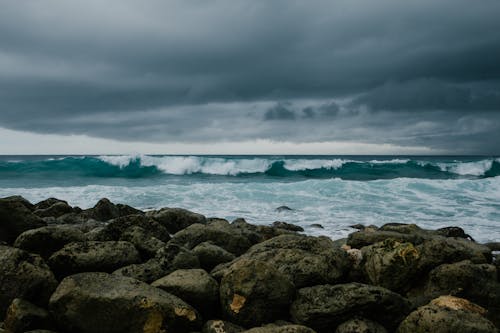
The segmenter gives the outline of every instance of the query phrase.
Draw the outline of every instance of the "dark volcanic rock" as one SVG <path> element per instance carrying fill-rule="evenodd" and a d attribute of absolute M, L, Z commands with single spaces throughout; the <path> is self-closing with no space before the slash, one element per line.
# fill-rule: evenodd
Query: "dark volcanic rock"
<path fill-rule="evenodd" d="M 272 225 L 273 227 L 283 229 L 297 232 L 301 232 L 305 230 L 301 227 L 290 223 L 279 221 L 274 221 Z"/>
<path fill-rule="evenodd" d="M 387 330 L 381 325 L 376 322 L 367 319 L 361 318 L 354 318 L 339 325 L 335 331 L 335 333 L 387 333 Z"/>
<path fill-rule="evenodd" d="M 72 226 L 62 225 L 53 225 L 25 231 L 17 237 L 14 246 L 20 248 L 29 252 L 38 254 L 46 259 L 55 252 L 61 249 L 65 245 L 72 242 L 83 242 L 86 238 L 84 233 L 77 228 Z"/>
<path fill-rule="evenodd" d="M 321 285 L 300 289 L 297 297 L 291 306 L 290 312 L 294 321 L 312 328 L 320 332 L 325 332 L 356 316 L 360 316 L 373 320 L 375 320 L 391 330 L 395 328 L 399 323 L 410 311 L 410 306 L 408 301 L 399 295 L 384 288 L 357 283 L 347 283 L 349 284 L 329 285 Z"/>
<path fill-rule="evenodd" d="M 466 234 L 464 230 L 462 228 L 458 227 L 443 227 L 445 228 L 441 228 L 434 231 L 437 235 L 440 235 L 446 237 L 455 237 L 467 239 L 474 241 L 470 235 Z"/>
<path fill-rule="evenodd" d="M 43 210 L 48 208 L 58 203 L 68 204 L 67 201 L 51 197 L 51 198 L 46 199 L 39 202 L 32 206 L 34 211 L 39 210 Z"/>
<path fill-rule="evenodd" d="M 180 208 L 162 208 L 161 210 L 148 212 L 147 215 L 151 217 L 157 221 L 166 228 L 169 232 L 173 234 L 179 231 L 188 227 L 193 224 L 205 224 L 206 220 L 205 216 Z"/>
<path fill-rule="evenodd" d="M 34 211 L 34 214 L 40 217 L 52 217 L 56 218 L 61 216 L 65 214 L 72 213 L 74 209 L 70 206 L 69 206 L 67 202 L 61 201 L 59 201 L 54 203 L 46 208 L 39 208 Z"/>
<path fill-rule="evenodd" d="M 394 231 L 386 231 L 382 230 L 378 231 L 374 231 L 367 228 L 364 230 L 352 233 L 348 235 L 347 245 L 348 245 L 354 248 L 360 248 L 390 239 L 392 239 L 401 242 L 408 242 L 414 244 L 418 244 L 422 243 L 424 239 L 421 235 L 415 234 L 410 234 L 402 233 Z"/>
<path fill-rule="evenodd" d="M 201 269 L 180 269 L 182 270 L 177 270 L 151 284 L 153 286 L 164 290 L 172 294 L 177 296 L 200 311 L 204 317 L 209 317 L 209 315 L 213 315 L 218 308 L 219 296 L 219 285 L 207 272 Z"/>
<path fill-rule="evenodd" d="M 420 256 L 419 253 L 411 243 L 401 243 L 388 238 L 388 240 L 369 246 L 363 247 L 362 251 L 364 270 L 371 284 L 384 287 L 393 291 L 399 292 L 403 292 L 410 288 L 410 283 L 415 277 Z"/>
<path fill-rule="evenodd" d="M 119 204 L 113 204 L 110 200 L 106 198 L 101 198 L 94 207 L 86 210 L 81 213 L 85 216 L 94 219 L 98 221 L 106 221 L 117 218 L 130 215 L 144 214 L 143 212 L 127 205 Z"/>
<path fill-rule="evenodd" d="M 200 266 L 204 269 L 208 271 L 212 269 L 216 266 L 223 263 L 229 262 L 235 259 L 235 256 L 231 253 L 218 246 L 213 244 L 210 242 L 203 242 L 194 247 L 192 251 L 198 256 L 200 262 Z"/>
<path fill-rule="evenodd" d="M 64 278 L 50 299 L 50 310 L 58 325 L 62 331 L 87 333 L 104 332 L 112 333 L 135 332 L 159 332 L 163 330 L 169 332 L 189 332 L 199 329 L 201 325 L 200 317 L 196 310 L 177 297 L 162 290 L 130 278 L 102 273 L 81 273 Z"/>
<path fill-rule="evenodd" d="M 227 321 L 219 320 L 208 320 L 204 325 L 202 331 L 202 333 L 240 333 L 246 330 L 242 327 Z"/>
<path fill-rule="evenodd" d="M 23 198 L 21 197 L 9 197 L 5 198 L 0 198 L 0 242 L 3 241 L 11 245 L 21 233 L 28 230 L 46 226 L 46 223 L 32 212 L 32 205 Z"/>
<path fill-rule="evenodd" d="M 153 236 L 153 233 L 141 227 L 137 226 L 131 226 L 124 231 L 121 235 L 119 240 L 126 241 L 131 243 L 138 249 L 141 254 L 141 258 L 151 258 L 155 256 L 158 251 L 166 245 L 164 242 Z"/>
<path fill-rule="evenodd" d="M 281 207 L 277 207 L 275 210 L 279 212 L 288 211 L 293 211 L 293 209 L 287 206 L 279 206 Z"/>
<path fill-rule="evenodd" d="M 155 257 L 141 264 L 135 264 L 123 267 L 112 273 L 115 274 L 131 277 L 144 282 L 150 283 L 163 277 L 178 269 L 186 269 L 199 268 L 200 266 L 198 258 L 193 252 L 183 247 L 173 244 L 166 244 L 168 245 L 158 251 Z"/>
<path fill-rule="evenodd" d="M 285 317 L 288 311 L 288 307 L 294 297 L 295 289 L 292 282 L 283 274 L 270 265 L 264 262 L 255 260 L 241 260 L 231 266 L 228 273 L 222 278 L 220 289 L 220 298 L 223 314 L 231 321 L 244 326 L 255 326 L 270 322 Z"/>
<path fill-rule="evenodd" d="M 9 307 L 5 319 L 4 324 L 7 331 L 13 333 L 22 333 L 34 329 L 49 329 L 53 328 L 52 321 L 48 311 L 22 299 L 15 298 Z"/>
<path fill-rule="evenodd" d="M 261 327 L 256 327 L 249 330 L 243 331 L 243 333 L 317 333 L 310 328 L 300 325 L 291 324 L 279 325 L 273 324 L 269 324 Z"/>
<path fill-rule="evenodd" d="M 444 307 L 433 305 L 427 305 L 417 309 L 405 318 L 400 325 L 397 331 L 399 333 L 432 332 L 449 333 L 494 333 L 498 332 L 493 324 L 479 314 L 470 311 L 456 310 Z"/>
<path fill-rule="evenodd" d="M 53 270 L 57 276 L 62 277 L 76 273 L 90 271 L 111 272 L 121 267 L 132 264 L 141 262 L 140 256 L 137 250 L 131 243 L 122 241 L 111 241 L 107 242 L 91 241 L 86 242 L 78 242 L 67 244 L 60 250 L 54 253 L 49 259 L 49 265 Z"/>
<path fill-rule="evenodd" d="M 170 236 L 166 228 L 150 217 L 138 214 L 134 214 L 111 220 L 98 234 L 93 236 L 97 240 L 107 241 L 114 240 L 116 241 L 121 239 L 123 234 L 131 227 L 139 227 L 145 230 L 145 236 L 156 238 L 164 242 L 168 242 L 170 240 Z"/>
<path fill-rule="evenodd" d="M 58 284 L 53 274 L 40 256 L 31 254 L 25 251 L 16 248 L 5 246 L 0 246 L 0 319 L 2 319 L 8 307 L 15 298 L 22 298 L 42 306 L 46 304 L 51 294 Z"/>

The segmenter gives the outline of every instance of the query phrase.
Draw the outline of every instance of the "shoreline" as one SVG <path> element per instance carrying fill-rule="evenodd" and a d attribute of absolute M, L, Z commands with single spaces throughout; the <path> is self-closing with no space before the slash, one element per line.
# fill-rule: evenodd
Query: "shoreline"
<path fill-rule="evenodd" d="M 463 229 L 456 227 L 427 230 L 412 224 L 389 223 L 380 227 L 357 225 L 359 230 L 340 240 L 301 234 L 299 228 L 291 224 L 253 225 L 240 218 L 231 222 L 217 218 L 209 218 L 177 207 L 143 211 L 102 198 L 93 208 L 83 210 L 69 205 L 65 201 L 52 198 L 33 204 L 18 196 L 0 199 L 0 301 L 0 318 L 7 333 L 43 329 L 58 332 L 253 332 L 296 332 L 300 333 L 357 332 L 367 327 L 373 332 L 410 332 L 424 328 L 434 331 L 467 332 L 497 332 L 500 324 L 500 291 L 498 257 L 499 243 L 478 244 Z"/>

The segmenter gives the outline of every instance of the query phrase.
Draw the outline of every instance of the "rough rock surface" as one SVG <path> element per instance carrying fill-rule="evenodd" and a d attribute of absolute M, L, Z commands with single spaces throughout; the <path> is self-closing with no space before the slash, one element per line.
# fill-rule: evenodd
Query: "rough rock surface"
<path fill-rule="evenodd" d="M 54 275 L 41 257 L 16 248 L 0 245 L 0 321 L 4 316 L 7 308 L 15 298 L 22 298 L 42 306 L 46 304 L 51 294 L 57 285 Z"/>
<path fill-rule="evenodd" d="M 57 276 L 62 277 L 76 273 L 90 271 L 111 272 L 121 267 L 132 264 L 141 262 L 140 256 L 137 250 L 131 243 L 122 241 L 111 241 L 107 242 L 91 241 L 86 242 L 78 242 L 67 244 L 60 250 L 54 253 L 49 259 L 49 265 Z"/>
<path fill-rule="evenodd" d="M 81 273 L 64 278 L 50 299 L 50 310 L 58 326 L 61 330 L 69 332 L 93 333 L 100 332 L 115 333 L 124 332 L 159 332 L 163 330 L 170 332 L 191 332 L 201 327 L 200 317 L 196 310 L 177 297 L 162 290 L 130 278 L 104 273 Z"/>
<path fill-rule="evenodd" d="M 28 230 L 19 235 L 14 243 L 14 246 L 20 248 L 29 252 L 41 255 L 44 259 L 48 259 L 53 253 L 59 250 L 67 244 L 73 242 L 83 242 L 86 238 L 85 234 L 80 230 L 74 226 L 62 225 L 52 225 L 49 226 Z"/>
<path fill-rule="evenodd" d="M 218 308 L 219 296 L 219 286 L 216 280 L 211 277 L 207 272 L 201 269 L 180 269 L 182 270 L 177 270 L 151 284 L 153 286 L 159 288 L 177 296 L 200 311 L 204 316 L 214 314 L 216 309 Z"/>
<path fill-rule="evenodd" d="M 205 216 L 180 208 L 162 208 L 161 210 L 148 212 L 147 215 L 151 217 L 165 227 L 169 232 L 173 234 L 179 231 L 188 227 L 193 224 L 205 224 L 206 220 Z"/>
<path fill-rule="evenodd" d="M 231 253 L 218 246 L 213 244 L 210 242 L 204 242 L 199 244 L 192 249 L 193 253 L 197 255 L 199 259 L 201 267 L 208 271 L 212 270 L 216 266 L 223 263 L 229 262 L 237 258 Z"/>
<path fill-rule="evenodd" d="M 19 235 L 25 231 L 45 226 L 47 225 L 43 220 L 32 212 L 32 205 L 23 198 L 18 196 L 14 197 L 0 198 L 0 242 L 4 241 L 8 244 L 12 244 Z"/>
<path fill-rule="evenodd" d="M 281 318 L 288 312 L 288 307 L 295 294 L 295 289 L 293 284 L 287 277 L 272 266 L 264 262 L 256 260 L 240 260 L 231 266 L 229 270 L 222 279 L 220 287 L 220 301 L 222 306 L 222 310 L 227 319 L 234 323 L 249 327 L 260 325 L 264 323 L 268 323 Z"/>
<path fill-rule="evenodd" d="M 7 310 L 7 313 L 4 321 L 4 325 L 7 331 L 11 333 L 22 333 L 34 329 L 49 329 L 53 328 L 52 321 L 48 311 L 22 299 L 15 298 Z"/>
<path fill-rule="evenodd" d="M 221 320 L 208 320 L 204 325 L 202 331 L 202 333 L 240 333 L 244 331 L 246 330 L 242 327 L 227 321 Z"/>
<path fill-rule="evenodd" d="M 249 330 L 244 331 L 243 333 L 317 333 L 313 329 L 300 325 L 291 324 L 279 325 L 274 324 L 270 324 L 260 327 L 256 327 Z"/>
<path fill-rule="evenodd" d="M 335 333 L 387 333 L 387 330 L 381 325 L 374 321 L 363 318 L 353 318 L 339 325 L 335 331 Z"/>
<path fill-rule="evenodd" d="M 399 323 L 410 311 L 410 306 L 408 301 L 401 296 L 385 288 L 357 283 L 347 283 L 349 284 L 329 285 L 322 285 L 300 289 L 297 297 L 291 306 L 290 312 L 294 321 L 322 332 L 329 330 L 354 317 L 360 316 L 368 319 L 375 320 L 390 330 L 394 329 Z"/>

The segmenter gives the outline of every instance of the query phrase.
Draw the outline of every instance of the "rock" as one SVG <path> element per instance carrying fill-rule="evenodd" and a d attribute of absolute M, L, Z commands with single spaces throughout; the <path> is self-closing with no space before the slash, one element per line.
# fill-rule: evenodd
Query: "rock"
<path fill-rule="evenodd" d="M 235 259 L 235 256 L 231 253 L 218 246 L 213 244 L 210 242 L 204 242 L 199 244 L 193 248 L 193 253 L 197 255 L 199 259 L 200 265 L 205 270 L 209 271 L 219 264 L 229 262 Z"/>
<path fill-rule="evenodd" d="M 206 220 L 205 216 L 180 208 L 163 208 L 157 211 L 148 212 L 147 215 L 150 216 L 157 221 L 163 226 L 171 233 L 173 234 L 190 226 L 194 224 L 205 224 Z"/>
<path fill-rule="evenodd" d="M 401 233 L 393 231 L 386 231 L 382 230 L 378 231 L 374 231 L 367 228 L 363 230 L 349 234 L 347 242 L 347 246 L 348 245 L 354 248 L 360 248 L 384 241 L 388 239 L 392 239 L 401 242 L 408 242 L 414 244 L 418 244 L 422 243 L 424 239 L 422 236 L 415 234 L 409 234 Z"/>
<path fill-rule="evenodd" d="M 454 310 L 448 307 L 443 307 L 435 305 L 427 305 L 419 308 L 408 315 L 401 323 L 397 331 L 399 333 L 431 332 L 450 333 L 494 333 L 498 332 L 492 323 L 477 313 L 461 310 Z"/>
<path fill-rule="evenodd" d="M 35 330 L 33 330 L 25 332 L 26 333 L 57 333 L 57 332 L 49 330 L 37 329 Z"/>
<path fill-rule="evenodd" d="M 415 224 L 395 223 L 387 223 L 377 229 L 380 231 L 391 231 L 404 234 L 412 234 L 425 233 L 425 230 L 419 227 Z"/>
<path fill-rule="evenodd" d="M 182 270 L 177 270 L 151 284 L 153 286 L 164 290 L 180 298 L 201 312 L 204 316 L 208 317 L 214 314 L 216 309 L 218 309 L 219 293 L 219 285 L 207 272 L 201 269 L 180 269 Z"/>
<path fill-rule="evenodd" d="M 60 250 L 54 253 L 49 259 L 49 265 L 57 276 L 62 277 L 81 272 L 93 271 L 102 272 L 111 272 L 121 267 L 132 264 L 141 262 L 140 256 L 137 250 L 131 243 L 122 241 L 110 241 L 106 242 L 94 241 L 88 241 L 86 242 L 78 242 L 67 244 Z"/>
<path fill-rule="evenodd" d="M 12 302 L 7 311 L 4 323 L 5 328 L 8 332 L 15 333 L 22 333 L 34 329 L 49 329 L 53 327 L 49 312 L 48 311 L 22 299 L 16 298 Z"/>
<path fill-rule="evenodd" d="M 55 252 L 61 249 L 65 245 L 72 242 L 83 242 L 86 238 L 83 232 L 76 228 L 71 226 L 61 225 L 52 225 L 49 226 L 28 230 L 19 235 L 14 243 L 14 246 L 20 248 L 29 252 L 38 254 L 46 259 Z"/>
<path fill-rule="evenodd" d="M 416 248 L 410 243 L 401 243 L 392 239 L 387 239 L 385 241 L 368 246 L 362 248 L 362 253 L 364 270 L 371 284 L 386 288 L 396 292 L 404 292 L 409 289 L 417 271 L 420 255 Z"/>
<path fill-rule="evenodd" d="M 292 300 L 295 294 L 295 289 L 293 284 L 287 277 L 272 266 L 264 262 L 256 260 L 242 260 L 237 262 L 230 267 L 229 271 L 222 279 L 220 287 L 220 300 L 222 307 L 222 311 L 226 318 L 237 324 L 245 326 L 255 326 L 274 321 L 283 317 L 287 317 L 288 307 Z"/>
<path fill-rule="evenodd" d="M 279 212 L 288 211 L 293 211 L 293 209 L 287 206 L 280 206 L 275 209 L 275 210 Z"/>
<path fill-rule="evenodd" d="M 21 233 L 28 230 L 46 226 L 46 223 L 39 217 L 34 214 L 31 209 L 32 205 L 23 198 L 21 197 L 9 197 L 5 198 L 0 198 L 0 241 L 4 241 L 8 244 L 12 244 Z"/>
<path fill-rule="evenodd" d="M 252 246 L 246 253 L 235 260 L 250 259 L 260 260 L 266 262 L 284 274 L 294 283 L 297 288 L 301 287 L 327 283 L 336 283 L 342 280 L 349 269 L 350 263 L 349 259 L 345 251 L 335 247 L 330 239 L 326 237 L 314 237 L 298 235 L 282 235 Z M 222 271 L 221 276 L 225 274 Z"/>
<path fill-rule="evenodd" d="M 361 318 L 353 318 L 339 325 L 335 331 L 335 333 L 387 333 L 387 330 L 381 325 L 376 322 L 367 319 Z"/>
<path fill-rule="evenodd" d="M 146 258 L 148 259 L 154 257 L 158 251 L 166 245 L 164 242 L 153 236 L 151 232 L 149 232 L 143 228 L 138 226 L 131 226 L 124 231 L 121 235 L 119 240 L 131 242 L 140 252 L 142 258 Z"/>
<path fill-rule="evenodd" d="M 123 267 L 112 273 L 115 274 L 131 277 L 144 282 L 150 283 L 163 277 L 178 269 L 183 269 L 200 268 L 198 257 L 192 252 L 183 247 L 173 244 L 166 244 L 168 245 L 158 251 L 155 257 L 141 264 L 135 264 Z"/>
<path fill-rule="evenodd" d="M 63 200 L 51 197 L 51 198 L 46 199 L 39 202 L 34 205 L 32 210 L 34 211 L 39 210 L 43 210 L 48 208 L 55 204 L 62 203 L 68 205 L 68 202 Z"/>
<path fill-rule="evenodd" d="M 117 332 L 158 332 L 162 330 L 170 332 L 189 332 L 199 329 L 201 325 L 200 317 L 196 310 L 177 297 L 162 290 L 133 279 L 121 276 L 95 272 L 91 273 L 81 273 L 67 277 L 62 281 L 50 299 L 50 310 L 57 324 L 63 331 L 87 333 L 104 332 L 110 333 Z"/>
<path fill-rule="evenodd" d="M 256 327 L 249 330 L 244 331 L 243 333 L 317 333 L 310 328 L 300 325 L 290 324 L 284 325 L 280 325 L 271 324 L 261 327 Z"/>
<path fill-rule="evenodd" d="M 500 242 L 490 242 L 488 243 L 482 244 L 487 247 L 492 251 L 500 251 Z"/>
<path fill-rule="evenodd" d="M 478 305 L 471 302 L 466 299 L 456 297 L 448 295 L 444 295 L 434 299 L 430 303 L 430 305 L 436 305 L 440 307 L 446 307 L 455 310 L 462 310 L 477 313 L 485 317 L 487 310 Z"/>
<path fill-rule="evenodd" d="M 315 223 L 316 224 L 311 224 L 310 227 L 322 229 L 324 229 L 324 228 L 321 224 Z"/>
<path fill-rule="evenodd" d="M 113 219 L 130 215 L 139 215 L 144 214 L 143 212 L 127 205 L 119 204 L 116 205 L 106 198 L 101 198 L 94 207 L 86 210 L 82 212 L 84 216 L 94 219 L 98 221 L 107 221 Z"/>
<path fill-rule="evenodd" d="M 495 322 L 500 322 L 500 285 L 497 280 L 497 271 L 495 266 L 487 264 L 473 264 L 470 260 L 466 260 L 457 263 L 440 265 L 429 273 L 429 277 L 423 293 L 429 298 L 433 298 L 442 295 L 452 295 L 465 298 L 485 307 L 489 310 L 490 319 Z"/>
<path fill-rule="evenodd" d="M 116 218 L 110 221 L 94 238 L 96 238 L 103 241 L 120 240 L 125 232 L 126 233 L 129 228 L 136 227 L 141 227 L 144 231 L 144 237 L 151 238 L 153 237 L 163 242 L 167 242 L 170 240 L 170 236 L 166 228 L 150 217 L 138 214 Z"/>
<path fill-rule="evenodd" d="M 234 232 L 234 230 L 229 230 L 214 226 L 210 226 L 199 224 L 194 224 L 176 233 L 172 238 L 170 242 L 183 246 L 190 249 L 203 242 L 210 241 L 214 244 L 221 247 L 237 256 L 243 254 L 252 244 L 247 238 Z"/>
<path fill-rule="evenodd" d="M 419 271 L 424 273 L 442 264 L 448 263 L 452 263 L 464 260 L 470 260 L 474 263 L 490 263 L 492 258 L 490 249 L 485 246 L 465 239 L 457 238 L 436 237 L 432 239 L 424 241 L 421 245 L 417 246 L 417 250 L 420 254 L 419 267 Z"/>
<path fill-rule="evenodd" d="M 292 224 L 286 222 L 278 221 L 274 221 L 272 225 L 273 227 L 288 230 L 290 231 L 301 232 L 305 230 L 302 227 Z"/>
<path fill-rule="evenodd" d="M 219 320 L 208 320 L 204 325 L 202 331 L 202 333 L 239 333 L 245 331 L 244 327 L 239 326 L 227 321 Z"/>
<path fill-rule="evenodd" d="M 58 201 L 49 206 L 49 207 L 41 209 L 35 209 L 34 214 L 40 217 L 54 217 L 56 218 L 61 216 L 65 214 L 71 213 L 73 212 L 73 208 L 67 204 L 68 203 L 62 201 Z"/>
<path fill-rule="evenodd" d="M 31 254 L 25 251 L 16 248 L 5 246 L 0 246 L 0 320 L 2 319 L 7 308 L 15 298 L 21 298 L 33 302 L 38 305 L 45 306 L 51 294 L 58 284 L 53 274 L 40 256 Z"/>
<path fill-rule="evenodd" d="M 363 230 L 365 229 L 365 225 L 361 224 L 353 224 L 355 225 L 351 225 L 348 227 L 359 230 Z"/>
<path fill-rule="evenodd" d="M 464 230 L 462 228 L 458 227 L 446 227 L 435 230 L 434 233 L 446 237 L 455 237 L 467 239 L 474 241 L 474 240 L 470 235 L 466 234 Z"/>
<path fill-rule="evenodd" d="M 344 322 L 356 316 L 360 316 L 371 320 L 375 320 L 381 324 L 389 330 L 393 330 L 410 311 L 410 306 L 408 301 L 401 296 L 385 288 L 357 283 L 347 283 L 349 284 L 327 285 L 321 285 L 299 289 L 297 297 L 291 306 L 290 311 L 292 318 L 296 322 L 312 328 L 321 332 L 330 330 Z"/>

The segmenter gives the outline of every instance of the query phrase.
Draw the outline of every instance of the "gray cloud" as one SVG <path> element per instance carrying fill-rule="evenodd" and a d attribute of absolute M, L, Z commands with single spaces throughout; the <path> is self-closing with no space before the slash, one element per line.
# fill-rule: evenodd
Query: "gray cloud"
<path fill-rule="evenodd" d="M 80 134 L 124 140 L 197 142 L 266 138 L 299 142 L 337 140 L 420 145 L 447 150 L 451 153 L 500 153 L 496 143 L 500 138 L 500 41 L 498 37 L 500 1 L 486 0 L 475 6 L 465 0 L 421 1 L 410 3 L 391 0 L 373 1 L 328 0 L 300 2 L 278 1 L 151 1 L 146 4 L 128 0 L 103 2 L 95 0 L 82 2 L 57 0 L 48 4 L 34 1 L 6 1 L 0 13 L 0 127 L 44 133 Z"/>

